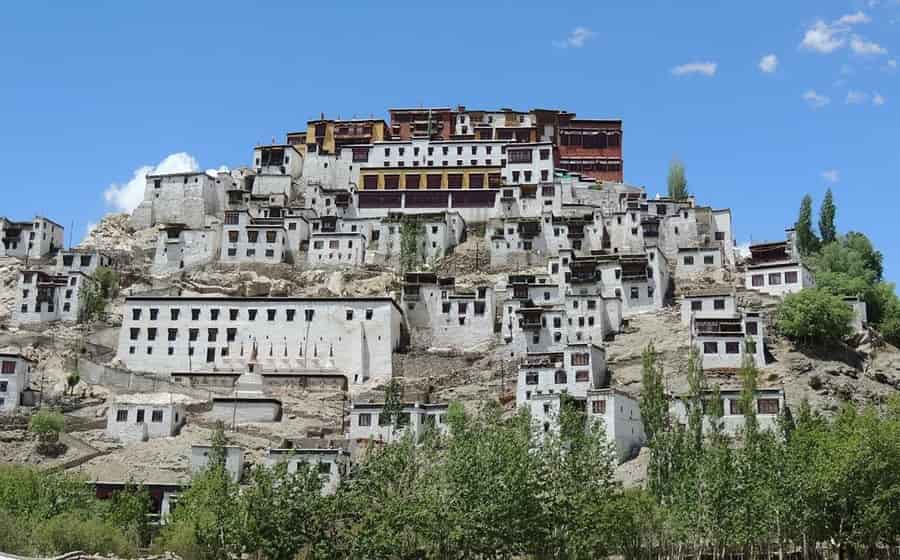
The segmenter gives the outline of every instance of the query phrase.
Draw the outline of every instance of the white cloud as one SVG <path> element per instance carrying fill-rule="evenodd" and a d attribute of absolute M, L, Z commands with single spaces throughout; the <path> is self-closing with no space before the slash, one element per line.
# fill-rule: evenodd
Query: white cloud
<path fill-rule="evenodd" d="M 858 24 L 867 23 L 871 22 L 871 18 L 862 11 L 858 11 L 852 14 L 847 14 L 838 19 L 835 23 L 839 25 L 849 25 L 847 26 Z"/>
<path fill-rule="evenodd" d="M 846 104 L 862 104 L 867 102 L 869 98 L 869 94 L 861 91 L 849 90 L 847 94 L 845 101 Z"/>
<path fill-rule="evenodd" d="M 830 169 L 822 172 L 821 177 L 826 181 L 830 183 L 837 183 L 840 178 L 838 170 L 834 169 Z"/>
<path fill-rule="evenodd" d="M 817 20 L 805 33 L 804 37 L 800 45 L 801 48 L 825 54 L 830 53 L 842 47 L 846 43 L 843 37 L 843 33 L 839 28 L 830 25 L 821 20 Z"/>
<path fill-rule="evenodd" d="M 898 67 L 898 64 L 896 60 L 894 59 L 889 59 L 887 63 L 888 67 L 895 69 Z"/>
<path fill-rule="evenodd" d="M 776 71 L 778 64 L 778 57 L 774 54 L 769 54 L 762 57 L 759 62 L 759 67 L 762 72 L 767 73 L 772 73 Z"/>
<path fill-rule="evenodd" d="M 750 247 L 751 243 L 750 241 L 738 244 L 735 248 L 735 250 L 739 258 L 745 259 L 750 257 L 751 255 Z"/>
<path fill-rule="evenodd" d="M 855 35 L 851 38 L 850 47 L 855 54 L 862 55 L 880 55 L 887 54 L 887 49 L 874 42 L 868 41 L 857 35 Z"/>
<path fill-rule="evenodd" d="M 874 92 L 872 98 L 872 104 L 875 106 L 881 106 L 885 104 L 886 100 L 882 95 L 877 92 Z"/>
<path fill-rule="evenodd" d="M 118 211 L 131 213 L 143 200 L 147 174 L 154 174 L 178 173 L 199 170 L 199 164 L 194 157 L 184 152 L 167 155 L 157 166 L 143 166 L 135 170 L 131 179 L 123 184 L 112 183 L 103 194 L 107 203 Z"/>
<path fill-rule="evenodd" d="M 578 26 L 563 40 L 559 41 L 554 41 L 553 44 L 558 48 L 581 48 L 590 39 L 596 35 L 596 33 L 586 27 Z"/>
<path fill-rule="evenodd" d="M 830 98 L 824 95 L 818 93 L 814 90 L 810 89 L 805 92 L 802 96 L 803 100 L 805 100 L 813 109 L 824 107 L 830 103 Z"/>
<path fill-rule="evenodd" d="M 717 68 L 717 63 L 713 62 L 694 62 L 676 66 L 671 69 L 671 73 L 676 76 L 683 76 L 693 74 L 698 74 L 710 77 L 715 75 Z"/>
<path fill-rule="evenodd" d="M 824 54 L 831 53 L 841 48 L 847 44 L 847 38 L 853 26 L 870 22 L 871 18 L 861 11 L 855 13 L 847 14 L 830 23 L 820 19 L 816 20 L 805 32 L 799 48 Z"/>

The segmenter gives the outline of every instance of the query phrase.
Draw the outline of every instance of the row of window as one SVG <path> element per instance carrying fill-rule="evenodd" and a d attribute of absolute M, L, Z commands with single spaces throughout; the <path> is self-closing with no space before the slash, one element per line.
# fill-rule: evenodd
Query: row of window
<path fill-rule="evenodd" d="M 724 348 L 725 354 L 741 354 L 741 341 L 728 341 L 724 343 Z M 720 348 L 720 343 L 714 341 L 712 342 L 703 342 L 703 350 L 704 354 L 719 354 Z M 756 354 L 756 341 L 752 340 L 748 340 L 745 342 L 746 346 L 746 351 L 751 354 Z M 754 329 L 757 323 L 753 323 Z"/>
<path fill-rule="evenodd" d="M 275 249 L 268 249 L 264 251 L 265 258 L 275 258 Z M 227 256 L 232 257 L 237 257 L 237 248 L 227 248 Z M 256 257 L 256 249 L 246 249 L 245 253 L 246 257 Z"/>
<path fill-rule="evenodd" d="M 241 319 L 241 309 L 228 309 L 228 320 L 237 321 Z M 221 309 L 213 308 L 208 310 L 209 321 L 218 321 L 221 315 Z M 284 309 L 284 320 L 291 322 L 295 320 L 297 309 Z M 278 309 L 266 309 L 266 317 L 268 321 L 275 321 L 279 319 Z M 132 308 L 131 317 L 133 321 L 140 321 L 143 315 L 144 308 Z M 246 320 L 254 321 L 258 318 L 259 309 L 246 309 Z M 180 308 L 169 308 L 169 314 L 172 321 L 178 321 L 182 313 Z M 202 309 L 192 308 L 190 312 L 191 321 L 197 321 L 201 320 Z M 159 320 L 159 308 L 149 308 L 149 321 Z M 305 321 L 312 321 L 315 316 L 315 309 L 303 309 Z M 346 320 L 353 320 L 355 313 L 355 309 L 345 309 Z M 374 309 L 364 309 L 365 320 L 372 320 L 374 313 Z"/>
<path fill-rule="evenodd" d="M 164 414 L 163 410 L 151 410 L 151 417 L 150 421 L 153 423 L 162 423 Z M 116 422 L 124 422 L 128 421 L 129 414 L 129 410 L 125 409 L 119 409 L 116 414 Z M 136 409 L 135 420 L 136 423 L 140 424 L 145 422 L 145 409 Z"/>
<path fill-rule="evenodd" d="M 265 239 L 266 243 L 277 243 L 278 231 L 265 231 Z M 247 236 L 247 243 L 259 243 L 259 232 L 251 230 L 246 232 Z M 239 231 L 228 231 L 228 242 L 235 243 L 239 242 Z"/>
<path fill-rule="evenodd" d="M 538 385 L 539 383 L 540 376 L 539 372 L 526 372 L 525 377 L 525 385 Z M 554 372 L 554 384 L 564 384 L 568 383 L 568 375 L 566 371 L 562 370 L 558 370 Z M 590 379 L 590 372 L 587 370 L 577 370 L 575 373 L 575 382 L 588 382 Z"/>
<path fill-rule="evenodd" d="M 217 348 L 212 346 L 206 348 L 206 355 L 205 362 L 210 363 L 215 362 Z M 230 354 L 230 349 L 227 345 L 219 348 L 219 353 L 222 358 L 227 358 Z M 175 346 L 168 346 L 167 351 L 167 356 L 175 356 Z M 195 346 L 188 346 L 187 356 L 195 356 Z M 128 351 L 129 355 L 136 355 L 137 351 L 137 346 L 129 346 Z M 145 350 L 147 355 L 153 355 L 154 346 L 147 346 Z M 299 345 L 297 356 L 303 358 L 303 346 Z M 318 355 L 318 348 L 314 345 L 312 357 L 317 359 Z M 329 347 L 328 357 L 333 358 L 334 354 L 333 347 Z M 286 352 L 282 357 L 287 358 Z"/>
<path fill-rule="evenodd" d="M 726 299 L 713 299 L 713 310 L 724 310 L 726 307 Z M 697 299 L 691 301 L 691 311 L 702 311 L 704 302 L 705 301 Z"/>
<path fill-rule="evenodd" d="M 784 284 L 796 284 L 799 280 L 799 273 L 796 271 L 787 271 L 783 273 Z M 765 286 L 766 274 L 753 274 L 751 277 L 751 282 L 753 287 L 761 287 Z M 782 285 L 782 272 L 768 273 L 768 285 Z"/>
<path fill-rule="evenodd" d="M 420 174 L 409 174 L 403 175 L 403 183 L 401 187 L 401 174 L 383 174 L 383 190 L 410 189 L 419 189 L 423 186 L 427 189 L 441 189 L 444 184 L 444 174 L 426 174 L 424 184 Z M 501 175 L 497 173 L 447 173 L 446 178 L 446 185 L 448 189 L 469 188 L 499 187 L 501 183 Z M 362 178 L 363 189 L 378 189 L 379 174 L 365 174 Z"/>
<path fill-rule="evenodd" d="M 46 302 L 40 302 L 35 305 L 34 313 L 39 313 L 43 311 L 44 303 Z M 67 313 L 71 311 L 71 303 L 66 301 L 63 305 L 62 311 Z M 50 313 L 55 312 L 55 305 L 51 302 L 47 302 L 47 307 L 46 311 Z M 20 313 L 29 313 L 29 304 L 22 304 L 20 308 Z"/>
<path fill-rule="evenodd" d="M 372 426 L 373 420 L 377 421 L 379 426 L 386 426 L 391 425 L 392 419 L 390 414 L 368 413 L 358 413 L 358 427 L 367 427 Z M 436 415 L 419 413 L 420 421 L 426 425 L 445 424 L 446 419 L 444 414 Z M 402 412 L 397 415 L 397 426 L 409 426 L 411 419 L 411 413 L 407 412 Z"/>
<path fill-rule="evenodd" d="M 715 265 L 715 255 L 703 255 L 703 261 L 704 265 Z M 685 255 L 683 258 L 683 265 L 690 266 L 695 264 L 695 257 L 691 255 Z"/>

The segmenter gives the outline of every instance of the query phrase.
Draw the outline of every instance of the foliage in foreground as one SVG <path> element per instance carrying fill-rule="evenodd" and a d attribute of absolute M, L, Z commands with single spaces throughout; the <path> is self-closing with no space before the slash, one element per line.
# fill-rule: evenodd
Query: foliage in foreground
<path fill-rule="evenodd" d="M 819 345 L 838 342 L 851 333 L 850 322 L 854 314 L 842 299 L 818 288 L 808 288 L 796 293 L 787 295 L 777 311 L 777 329 L 786 336 L 801 343 Z"/>

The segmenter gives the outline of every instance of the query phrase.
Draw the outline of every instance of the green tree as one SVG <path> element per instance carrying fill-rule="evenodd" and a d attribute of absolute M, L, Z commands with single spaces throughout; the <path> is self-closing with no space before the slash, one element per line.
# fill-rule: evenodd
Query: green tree
<path fill-rule="evenodd" d="M 835 241 L 837 236 L 835 222 L 836 208 L 834 204 L 832 191 L 829 187 L 826 192 L 824 199 L 820 208 L 819 229 L 822 244 L 827 244 Z"/>
<path fill-rule="evenodd" d="M 117 297 L 119 289 L 119 278 L 117 272 L 105 267 L 101 267 L 96 270 L 91 278 L 83 284 L 80 294 L 79 321 L 83 323 L 90 323 L 98 319 L 105 310 L 110 301 Z"/>
<path fill-rule="evenodd" d="M 58 436 L 63 430 L 65 426 L 65 419 L 61 412 L 50 410 L 40 410 L 32 415 L 29 424 L 29 430 L 40 438 L 55 441 Z"/>
<path fill-rule="evenodd" d="M 819 241 L 812 229 L 812 197 L 808 194 L 803 197 L 795 230 L 796 240 L 798 249 L 801 255 L 805 256 L 811 254 L 817 250 L 819 245 Z"/>
<path fill-rule="evenodd" d="M 293 560 L 301 551 L 314 549 L 324 530 L 322 483 L 316 464 L 299 463 L 296 473 L 288 473 L 287 463 L 281 463 L 273 467 L 259 466 L 252 472 L 250 484 L 241 494 L 242 504 L 239 509 L 246 512 L 245 538 L 244 543 L 249 552 L 258 551 L 269 560 Z"/>
<path fill-rule="evenodd" d="M 842 299 L 818 288 L 810 288 L 786 296 L 777 311 L 777 327 L 782 334 L 802 344 L 821 345 L 838 342 L 851 333 L 852 312 Z"/>
<path fill-rule="evenodd" d="M 686 177 L 685 168 L 682 162 L 676 159 L 670 163 L 667 180 L 668 193 L 668 197 L 677 200 L 686 200 L 690 195 L 688 189 L 688 183 Z"/>

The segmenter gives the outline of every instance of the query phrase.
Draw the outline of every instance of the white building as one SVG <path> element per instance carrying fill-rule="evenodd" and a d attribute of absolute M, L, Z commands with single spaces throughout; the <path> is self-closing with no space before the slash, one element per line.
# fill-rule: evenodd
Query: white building
<path fill-rule="evenodd" d="M 765 322 L 759 313 L 745 311 L 738 309 L 734 292 L 727 288 L 715 288 L 682 295 L 681 308 L 681 323 L 690 327 L 692 345 L 700 355 L 705 369 L 727 368 L 731 369 L 741 367 L 745 355 L 750 355 L 756 368 L 766 366 L 765 353 Z"/>
<path fill-rule="evenodd" d="M 11 412 L 23 404 L 23 393 L 28 389 L 31 378 L 32 369 L 35 365 L 35 362 L 17 353 L 0 353 L 0 413 Z"/>
<path fill-rule="evenodd" d="M 222 247 L 220 253 L 220 261 L 226 263 L 255 263 L 274 264 L 290 261 L 299 249 L 299 244 L 293 248 L 288 245 L 288 230 L 283 217 L 253 217 L 248 210 L 239 211 L 229 210 L 225 212 L 225 221 L 222 227 Z"/>
<path fill-rule="evenodd" d="M 403 228 L 413 228 L 416 237 L 409 242 L 414 244 L 415 254 L 407 257 L 414 266 L 432 263 L 448 254 L 466 238 L 466 223 L 458 212 L 445 212 L 408 214 L 391 213 L 383 219 L 377 229 L 377 234 L 370 237 L 375 243 L 375 263 L 387 266 L 400 267 L 403 248 Z"/>
<path fill-rule="evenodd" d="M 493 286 L 476 286 L 469 290 L 456 287 L 454 278 L 439 278 L 432 272 L 405 273 L 402 294 L 402 304 L 409 326 L 424 331 L 430 347 L 447 348 L 463 351 L 490 344 L 496 340 L 494 333 L 495 299 Z"/>
<path fill-rule="evenodd" d="M 759 429 L 773 431 L 778 429 L 778 417 L 786 405 L 785 401 L 784 390 L 780 388 L 763 388 L 757 390 L 754 396 L 753 403 L 756 413 Z M 741 389 L 720 389 L 723 414 L 721 425 L 722 432 L 733 437 L 739 435 L 744 428 L 746 419 L 741 406 Z M 680 396 L 673 399 L 669 410 L 677 422 L 687 425 L 690 401 L 689 397 Z M 703 415 L 704 432 L 711 428 L 709 415 Z M 707 408 L 710 404 L 709 400 L 714 393 L 710 391 L 703 395 Z"/>
<path fill-rule="evenodd" d="M 367 258 L 368 238 L 362 233 L 346 233 L 333 232 L 329 233 L 311 233 L 307 254 L 307 264 L 311 267 L 361 267 L 367 264 Z"/>
<path fill-rule="evenodd" d="M 112 266 L 112 258 L 107 254 L 91 250 L 75 249 L 60 250 L 56 256 L 55 272 L 60 273 L 78 272 L 88 275 L 93 275 L 97 269 L 102 267 L 107 268 Z"/>
<path fill-rule="evenodd" d="M 843 299 L 845 303 L 851 310 L 853 314 L 851 321 L 851 325 L 853 332 L 858 333 L 864 332 L 868 325 L 867 310 L 866 303 L 858 297 L 844 297 Z"/>
<path fill-rule="evenodd" d="M 697 246 L 693 247 L 683 247 L 678 249 L 678 254 L 675 269 L 675 278 L 685 278 L 715 271 L 726 267 L 723 250 L 720 246 Z"/>
<path fill-rule="evenodd" d="M 590 389 L 587 394 L 586 409 L 588 422 L 602 421 L 608 440 L 614 444 L 616 456 L 620 463 L 634 456 L 637 450 L 647 442 L 640 412 L 639 402 L 627 394 L 611 388 Z"/>
<path fill-rule="evenodd" d="M 169 437 L 176 435 L 186 420 L 185 404 L 188 400 L 186 396 L 170 393 L 148 393 L 146 394 L 116 395 L 108 406 L 106 436 L 124 442 L 145 441 L 150 438 Z"/>
<path fill-rule="evenodd" d="M 93 278 L 81 272 L 72 272 L 56 274 L 33 270 L 23 270 L 19 274 L 13 318 L 17 321 L 24 323 L 31 323 L 53 321 L 77 321 L 81 304 L 81 291 L 86 283 L 94 282 Z"/>
<path fill-rule="evenodd" d="M 184 224 L 186 228 L 202 230 L 211 218 L 222 219 L 225 201 L 225 191 L 221 182 L 217 184 L 217 179 L 204 172 L 187 172 L 183 173 L 147 175 L 144 199 L 131 215 L 130 223 L 136 229 L 143 229 L 162 224 Z"/>
<path fill-rule="evenodd" d="M 397 441 L 409 432 L 414 441 L 419 442 L 429 428 L 441 433 L 446 433 L 449 429 L 446 416 L 448 408 L 448 404 L 430 403 L 403 403 L 395 426 L 389 416 L 383 413 L 384 403 L 352 402 L 350 411 L 349 440 L 356 445 L 365 445 L 369 442 L 391 443 Z"/>
<path fill-rule="evenodd" d="M 392 353 L 406 344 L 408 337 L 401 308 L 390 298 L 242 298 L 220 297 L 148 297 L 127 297 L 116 358 L 131 370 L 158 373 L 200 370 L 245 371 L 253 344 L 258 344 L 260 373 L 274 370 L 340 372 L 356 383 L 372 377 L 390 378 L 392 372 Z"/>
<path fill-rule="evenodd" d="M 12 257 L 38 259 L 50 254 L 64 246 L 64 228 L 58 224 L 42 216 L 36 216 L 31 222 L 19 222 L 11 221 L 4 217 L 0 217 L 0 257 Z"/>
<path fill-rule="evenodd" d="M 527 406 L 531 408 L 533 418 L 541 420 L 541 410 L 537 410 L 535 404 L 540 402 L 540 397 L 565 393 L 571 396 L 585 398 L 589 389 L 597 389 L 609 386 L 609 376 L 606 365 L 605 349 L 594 344 L 569 344 L 560 352 L 539 352 L 528 353 L 519 367 L 516 389 L 516 406 Z"/>
<path fill-rule="evenodd" d="M 337 446 L 334 441 L 322 441 L 307 439 L 300 442 L 292 442 L 293 447 L 287 448 L 271 448 L 267 450 L 265 461 L 268 466 L 272 466 L 282 463 L 287 463 L 287 473 L 295 473 L 302 467 L 316 469 L 320 476 L 323 484 L 322 495 L 333 495 L 344 478 L 348 476 L 351 463 L 351 458 L 346 441 L 338 442 Z"/>
<path fill-rule="evenodd" d="M 217 223 L 191 230 L 186 224 L 168 223 L 159 225 L 155 255 L 151 269 L 152 273 L 157 275 L 176 273 L 213 262 L 218 259 L 220 244 L 220 236 L 221 226 Z"/>
<path fill-rule="evenodd" d="M 745 285 L 747 289 L 778 296 L 796 292 L 815 285 L 814 279 L 812 274 L 801 261 L 796 245 L 795 233 L 793 229 L 787 229 L 788 239 L 783 242 L 756 244 L 750 246 L 751 257 L 746 266 L 745 279 Z"/>
<path fill-rule="evenodd" d="M 253 155 L 256 174 L 252 187 L 252 194 L 259 196 L 274 194 L 283 194 L 289 196 L 293 194 L 293 182 L 302 175 L 304 165 L 303 156 L 294 145 L 275 145 L 255 146 Z"/>
<path fill-rule="evenodd" d="M 237 483 L 241 480 L 244 468 L 244 450 L 238 446 L 227 445 L 223 447 L 225 463 L 225 470 L 233 482 Z M 191 449 L 191 474 L 195 476 L 206 470 L 209 465 L 210 460 L 210 456 L 214 451 L 213 445 L 209 444 L 192 444 Z"/>
<path fill-rule="evenodd" d="M 622 321 L 622 304 L 620 296 L 608 297 L 603 295 L 602 285 L 593 274 L 583 277 L 578 274 L 567 281 L 564 275 L 555 273 L 548 275 L 509 275 L 506 289 L 506 296 L 502 304 L 501 335 L 514 353 L 562 351 L 569 343 L 591 342 L 599 343 L 620 330 Z"/>

